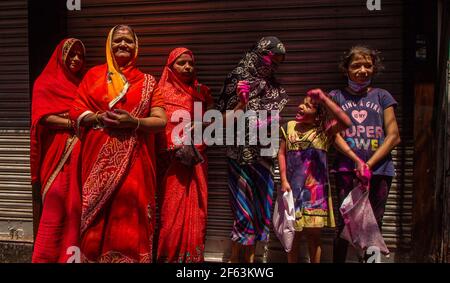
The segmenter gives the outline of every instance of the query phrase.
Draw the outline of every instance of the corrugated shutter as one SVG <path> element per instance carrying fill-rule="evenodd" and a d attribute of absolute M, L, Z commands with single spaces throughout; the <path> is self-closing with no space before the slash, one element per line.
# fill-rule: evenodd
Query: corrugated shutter
<path fill-rule="evenodd" d="M 86 45 L 88 62 L 90 66 L 104 62 L 104 46 L 109 29 L 116 24 L 125 23 L 132 25 L 138 34 L 140 42 L 140 56 L 138 63 L 143 71 L 159 76 L 168 54 L 173 47 L 184 46 L 190 48 L 195 54 L 200 81 L 211 87 L 216 98 L 226 75 L 241 58 L 246 50 L 263 35 L 276 35 L 284 42 L 287 49 L 286 62 L 280 67 L 278 77 L 285 86 L 291 99 L 283 114 L 285 118 L 292 118 L 298 103 L 307 89 L 319 86 L 328 90 L 338 87 L 344 82 L 336 69 L 341 53 L 356 43 L 365 43 L 383 51 L 387 71 L 377 79 L 379 86 L 388 89 L 400 103 L 397 112 L 403 142 L 393 153 L 398 174 L 394 181 L 387 207 L 384 228 L 384 234 L 391 249 L 408 248 L 410 243 L 413 151 L 411 129 L 403 126 L 413 117 L 405 116 L 407 103 L 403 98 L 404 71 L 403 66 L 403 0 L 382 0 L 382 11 L 367 11 L 366 1 L 349 0 L 273 1 L 114 1 L 83 0 L 81 10 L 68 12 L 68 35 L 81 38 Z M 210 260 L 226 258 L 224 254 L 229 252 L 229 235 L 232 223 L 227 186 L 227 171 L 223 148 L 214 147 L 209 150 L 209 201 L 207 235 L 207 251 Z M 274 238 L 269 246 L 269 253 L 275 254 L 282 251 Z M 332 236 L 331 230 L 325 233 L 324 240 L 330 243 Z M 280 260 L 270 256 L 269 260 Z"/>
<path fill-rule="evenodd" d="M 30 110 L 28 52 L 28 37 L 27 0 L 15 0 L 13 1 L 1 1 L 0 6 L 0 129 L 0 239 L 4 240 L 13 238 L 23 240 L 32 240 L 32 209 L 29 161 L 29 124 Z M 15 234 L 16 229 L 20 230 Z"/>

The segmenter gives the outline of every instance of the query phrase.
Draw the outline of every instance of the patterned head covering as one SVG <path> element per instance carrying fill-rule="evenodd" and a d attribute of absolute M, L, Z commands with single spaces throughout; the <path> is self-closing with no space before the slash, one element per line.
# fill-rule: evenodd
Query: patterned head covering
<path fill-rule="evenodd" d="M 246 110 L 277 110 L 281 111 L 284 106 L 287 102 L 287 95 L 285 89 L 281 87 L 274 77 L 274 74 L 277 67 L 274 63 L 268 63 L 263 56 L 272 55 L 285 55 L 286 51 L 282 42 L 276 37 L 271 36 L 261 38 L 255 45 L 253 49 L 245 54 L 244 58 L 239 63 L 227 76 L 219 99 L 218 106 L 221 111 L 229 110 L 234 108 L 238 102 L 238 96 L 236 92 L 237 82 L 245 80 L 250 83 L 251 90 L 249 94 L 249 102 Z"/>

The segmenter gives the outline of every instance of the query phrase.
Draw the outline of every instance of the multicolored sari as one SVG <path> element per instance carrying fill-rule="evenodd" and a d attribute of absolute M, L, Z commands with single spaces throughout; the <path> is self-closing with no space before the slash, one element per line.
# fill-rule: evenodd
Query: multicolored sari
<path fill-rule="evenodd" d="M 181 122 L 171 122 L 172 113 L 177 110 L 187 110 L 193 119 L 195 101 L 202 102 L 204 112 L 207 106 L 213 102 L 209 88 L 198 83 L 195 78 L 191 86 L 181 81 L 171 67 L 178 57 L 186 53 L 193 57 L 192 52 L 185 48 L 176 48 L 170 54 L 158 85 L 163 93 L 166 106 L 166 112 L 168 119 L 165 133 L 160 135 L 158 139 L 159 148 L 158 161 L 159 192 L 160 222 L 160 228 L 158 240 L 158 249 L 157 258 L 158 262 L 202 262 L 204 258 L 204 249 L 206 229 L 207 207 L 207 158 L 204 144 L 196 145 L 205 162 L 191 166 L 184 165 L 175 157 L 174 142 L 171 137 L 173 129 Z M 177 136 L 183 136 L 183 132 Z"/>
<path fill-rule="evenodd" d="M 257 240 L 267 242 L 269 239 L 269 230 L 271 219 L 272 197 L 273 197 L 274 185 L 272 168 L 272 164 L 266 162 L 262 162 L 246 165 L 239 165 L 234 159 L 228 158 L 228 184 L 230 191 L 230 204 L 234 218 L 233 228 L 231 234 L 231 239 L 243 245 L 255 245 Z"/>
<path fill-rule="evenodd" d="M 87 262 L 151 262 L 155 219 L 155 191 L 156 181 L 154 143 L 154 135 L 137 132 L 132 129 L 80 128 L 81 145 L 80 164 L 80 174 L 82 193 L 81 237 L 82 261 Z M 93 113 L 116 109 L 126 110 L 133 116 L 141 118 L 148 117 L 152 107 L 164 107 L 162 96 L 157 88 L 155 79 L 150 75 L 144 74 L 135 67 L 135 59 L 122 69 L 117 68 L 114 59 L 106 64 L 97 66 L 90 69 L 81 83 L 70 116 L 74 120 L 79 122 L 86 113 Z M 106 50 L 109 58 L 113 58 L 111 48 L 111 40 L 115 27 L 109 34 Z M 115 77 L 123 81 L 111 88 Z"/>
<path fill-rule="evenodd" d="M 80 44 L 84 52 L 84 47 L 81 41 L 73 38 L 61 40 L 44 70 L 37 79 L 34 85 L 32 101 L 32 117 L 30 153 L 30 159 L 33 191 L 38 189 L 41 193 L 43 206 L 37 235 L 35 241 L 32 262 L 66 262 L 68 256 L 66 252 L 68 247 L 78 245 L 79 233 L 79 222 L 81 206 L 79 189 L 76 182 L 75 173 L 79 147 L 78 139 L 75 137 L 72 129 L 52 129 L 41 124 L 42 119 L 50 115 L 57 115 L 64 116 L 68 114 L 76 93 L 80 78 L 71 73 L 65 63 L 68 55 L 74 44 Z"/>

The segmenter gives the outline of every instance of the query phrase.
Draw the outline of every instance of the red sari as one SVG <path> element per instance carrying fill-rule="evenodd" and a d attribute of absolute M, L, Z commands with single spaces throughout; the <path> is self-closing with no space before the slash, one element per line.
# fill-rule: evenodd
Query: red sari
<path fill-rule="evenodd" d="M 34 85 L 32 101 L 32 117 L 30 153 L 30 159 L 32 182 L 33 189 L 41 192 L 43 206 L 37 236 L 35 241 L 32 262 L 66 262 L 71 255 L 67 255 L 67 249 L 71 246 L 79 246 L 79 221 L 81 213 L 80 193 L 77 185 L 75 172 L 79 149 L 78 140 L 71 129 L 52 129 L 41 125 L 41 120 L 47 116 L 68 114 L 75 96 L 80 79 L 71 73 L 66 66 L 65 61 L 68 53 L 75 43 L 80 43 L 84 47 L 80 40 L 71 38 L 60 41 L 45 69 L 37 79 Z"/>
<path fill-rule="evenodd" d="M 81 166 L 82 206 L 81 229 L 81 246 L 82 260 L 86 262 L 151 262 L 155 215 L 155 191 L 156 181 L 155 172 L 154 135 L 127 129 L 114 130 L 106 128 L 102 129 L 84 128 L 80 134 L 82 141 L 80 159 Z M 157 88 L 155 79 L 151 76 L 140 72 L 133 64 L 120 71 L 129 83 L 128 92 L 110 109 L 109 105 L 110 101 L 106 95 L 108 88 L 107 78 L 108 68 L 107 64 L 97 66 L 90 69 L 80 85 L 73 109 L 70 113 L 70 117 L 75 120 L 79 120 L 88 111 L 93 112 L 117 109 L 124 109 L 136 117 L 144 118 L 149 116 L 152 107 L 164 107 L 163 100 Z"/>
<path fill-rule="evenodd" d="M 193 57 L 192 52 L 185 48 L 176 48 L 170 54 L 160 81 L 158 85 L 163 93 L 168 121 L 165 134 L 158 135 L 158 164 L 160 223 L 157 258 L 158 262 L 202 262 L 204 258 L 204 248 L 206 229 L 207 207 L 207 160 L 204 144 L 196 146 L 202 155 L 205 161 L 192 167 L 184 165 L 175 158 L 172 148 L 174 144 L 171 139 L 172 130 L 179 122 L 171 122 L 171 117 L 174 111 L 181 109 L 189 111 L 192 118 L 194 113 L 194 101 L 203 101 L 203 111 L 213 100 L 208 87 L 198 84 L 197 80 L 190 86 L 183 83 L 171 68 L 176 59 L 185 52 Z"/>

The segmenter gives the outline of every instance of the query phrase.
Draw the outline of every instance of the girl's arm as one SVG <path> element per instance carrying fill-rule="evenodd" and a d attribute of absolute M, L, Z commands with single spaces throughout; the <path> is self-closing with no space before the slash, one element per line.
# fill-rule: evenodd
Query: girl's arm
<path fill-rule="evenodd" d="M 278 154 L 278 158 L 279 166 L 281 181 L 281 190 L 282 192 L 291 191 L 291 188 L 287 179 L 286 172 L 286 155 L 285 157 L 286 149 L 286 142 L 285 140 L 281 140 L 280 148 Z"/>
<path fill-rule="evenodd" d="M 396 145 L 398 145 L 401 141 L 395 115 L 394 108 L 393 106 L 384 109 L 384 127 L 386 131 L 386 135 L 383 143 L 375 152 L 372 156 L 366 163 L 369 167 L 371 169 L 380 161 L 386 157 Z"/>
<path fill-rule="evenodd" d="M 356 166 L 356 170 L 359 175 L 365 174 L 364 173 L 364 169 L 368 168 L 364 161 L 357 156 L 343 138 L 339 132 L 335 136 L 334 145 L 337 150 L 355 162 Z"/>
<path fill-rule="evenodd" d="M 327 125 L 327 131 L 332 135 L 333 135 L 351 126 L 352 122 L 346 113 L 335 103 L 320 89 L 315 89 L 308 91 L 307 95 L 323 104 L 327 110 L 331 114 L 335 121 L 331 121 L 331 125 Z"/>

